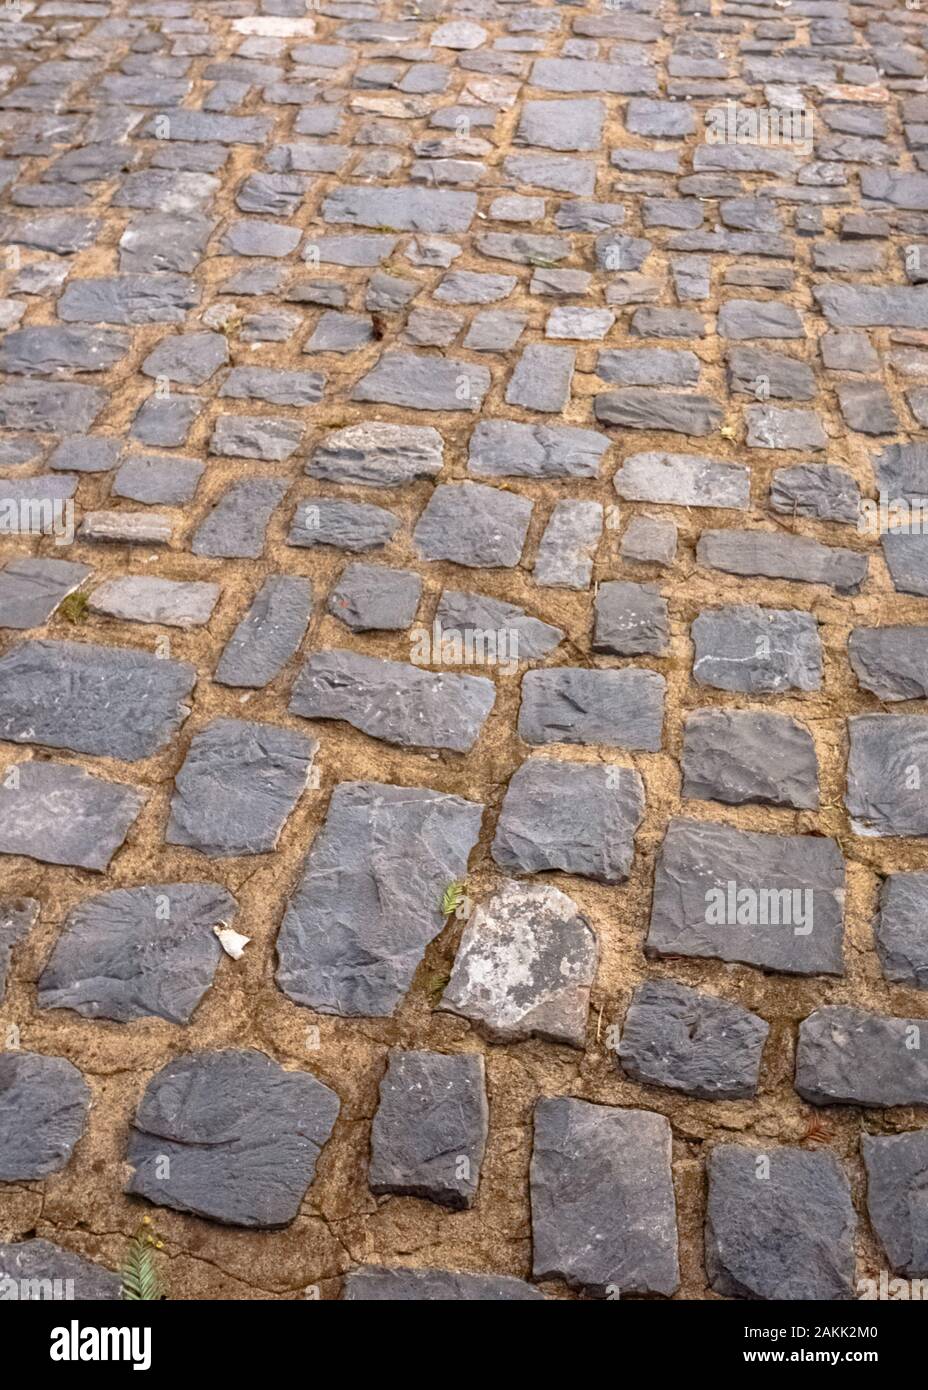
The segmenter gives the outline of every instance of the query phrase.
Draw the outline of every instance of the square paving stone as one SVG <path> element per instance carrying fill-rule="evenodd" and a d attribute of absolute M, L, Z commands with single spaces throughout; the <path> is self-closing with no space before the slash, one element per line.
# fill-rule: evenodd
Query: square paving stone
<path fill-rule="evenodd" d="M 884 976 L 891 982 L 928 990 L 928 872 L 889 873 L 883 882 L 878 913 L 874 925 L 874 938 Z"/>
<path fill-rule="evenodd" d="M 91 1102 L 91 1093 L 79 1070 L 63 1057 L 51 1057 L 32 1052 L 12 1050 L 0 1054 L 0 1182 L 40 1179 L 60 1171 L 68 1164 L 75 1146 L 84 1131 Z"/>
<path fill-rule="evenodd" d="M 223 333 L 199 332 L 166 337 L 161 340 L 143 361 L 140 370 L 147 376 L 190 386 L 200 386 L 229 361 L 228 342 Z"/>
<path fill-rule="evenodd" d="M 818 768 L 814 741 L 808 729 L 790 717 L 772 712 L 705 709 L 696 711 L 685 720 L 682 761 L 684 797 L 738 805 L 753 803 L 817 811 L 819 805 Z"/>
<path fill-rule="evenodd" d="M 817 623 L 812 615 L 794 610 L 765 609 L 755 605 L 733 605 L 701 612 L 693 622 L 691 632 L 694 647 L 693 678 L 699 684 L 730 691 L 753 693 L 778 693 L 793 688 L 808 691 L 819 690 L 822 677 L 822 655 Z"/>
<path fill-rule="evenodd" d="M 620 543 L 620 553 L 623 560 L 638 563 L 651 563 L 666 566 L 672 565 L 676 555 L 677 539 L 677 529 L 673 520 L 649 515 L 638 515 L 631 518 Z"/>
<path fill-rule="evenodd" d="M 590 994 L 598 957 L 598 942 L 589 922 L 570 897 L 548 884 L 505 880 L 489 901 L 474 908 L 464 930 L 450 978 L 439 1007 L 473 1021 L 493 1042 L 509 1042 L 535 1037 L 580 1048 L 584 1046 Z"/>
<path fill-rule="evenodd" d="M 670 821 L 656 864 L 650 923 L 645 949 L 649 956 L 682 955 L 741 963 L 792 974 L 844 974 L 842 944 L 846 868 L 837 841 L 823 836 L 783 835 L 742 831 L 717 823 L 677 818 Z"/>
<path fill-rule="evenodd" d="M 669 640 L 667 603 L 656 586 L 625 581 L 608 581 L 599 585 L 594 601 L 594 615 L 593 650 L 627 656 L 647 654 L 661 655 L 666 652 Z"/>
<path fill-rule="evenodd" d="M 156 753 L 168 743 L 190 711 L 184 700 L 190 695 L 197 676 L 192 664 L 159 658 L 143 650 L 108 647 L 86 642 L 38 640 L 22 642 L 8 650 L 0 662 L 0 738 L 133 761 Z"/>
<path fill-rule="evenodd" d="M 168 844 L 186 845 L 214 858 L 266 853 L 276 848 L 284 824 L 305 789 L 318 744 L 315 740 L 277 725 L 219 718 L 194 735 L 184 762 L 175 777 L 175 786 L 165 838 Z"/>
<path fill-rule="evenodd" d="M 192 500 L 206 467 L 194 458 L 135 455 L 127 458 L 119 468 L 113 483 L 112 495 L 151 505 L 180 506 Z"/>
<path fill-rule="evenodd" d="M 65 597 L 76 589 L 93 572 L 89 566 L 66 561 L 33 557 L 12 558 L 0 574 L 0 627 L 22 630 L 39 627 L 45 624 Z"/>
<path fill-rule="evenodd" d="M 429 233 L 460 233 L 468 230 L 477 210 L 477 199 L 474 193 L 420 188 L 412 186 L 387 188 L 383 187 L 343 186 L 335 189 L 322 203 L 322 217 L 326 222 L 400 231 L 415 231 Z"/>
<path fill-rule="evenodd" d="M 717 1100 L 752 1099 L 756 1094 L 764 1045 L 769 1031 L 767 1022 L 740 1006 L 669 980 L 650 980 L 635 989 L 624 1023 L 620 1043 L 616 1051 L 623 1072 L 637 1082 L 669 1088 L 700 1099 Z"/>
<path fill-rule="evenodd" d="M 124 1023 L 142 1017 L 157 1017 L 185 1025 L 212 983 L 223 952 L 213 927 L 230 926 L 237 912 L 237 902 L 222 887 L 211 883 L 177 883 L 114 890 L 82 901 L 70 912 L 50 958 L 38 980 L 38 1008 L 68 1008 L 87 1018 L 105 1018 Z"/>
<path fill-rule="evenodd" d="M 516 364 L 505 393 L 506 402 L 530 410 L 553 413 L 562 413 L 570 398 L 570 391 L 576 351 L 572 348 L 552 346 L 544 344 L 531 344 L 525 348 Z"/>
<path fill-rule="evenodd" d="M 533 1269 L 535 1279 L 559 1279 L 596 1296 L 610 1298 L 629 1293 L 673 1294 L 679 1283 L 678 1244 L 675 1203 L 671 1172 L 671 1128 L 665 1117 L 644 1110 L 614 1108 L 567 1097 L 543 1098 L 536 1104 L 531 1174 Z"/>
<path fill-rule="evenodd" d="M 125 1191 L 160 1205 L 229 1225 L 268 1230 L 289 1225 L 296 1217 L 314 1176 L 318 1155 L 331 1134 L 341 1105 L 335 1092 L 306 1071 L 287 1071 L 262 1053 L 248 1048 L 190 1053 L 168 1063 L 150 1081 L 138 1107 L 130 1134 L 127 1159 L 134 1171 Z"/>
<path fill-rule="evenodd" d="M 484 806 L 425 788 L 411 788 L 368 782 L 345 782 L 334 789 L 324 824 L 306 859 L 302 877 L 286 911 L 277 944 L 277 984 L 289 999 L 319 1012 L 350 1017 L 388 1017 L 395 1011 L 408 991 L 427 946 L 443 929 L 442 898 L 449 885 L 466 879 L 468 860 L 479 833 Z"/>
<path fill-rule="evenodd" d="M 848 718 L 849 747 L 845 801 L 855 834 L 869 836 L 922 836 L 928 834 L 928 717 L 916 715 L 871 714 Z"/>
<path fill-rule="evenodd" d="M 818 1105 L 846 1104 L 878 1107 L 928 1105 L 928 1060 L 923 1045 L 926 1020 L 883 1015 L 850 1006 L 836 1005 L 819 1008 L 800 1023 L 796 1056 L 795 1089 L 805 1100 Z"/>
<path fill-rule="evenodd" d="M 421 595 L 422 579 L 415 571 L 390 569 L 384 566 L 356 563 L 346 567 L 330 594 L 327 609 L 354 631 L 384 630 L 401 631 L 409 627 L 415 617 Z"/>
<path fill-rule="evenodd" d="M 510 872 L 531 874 L 555 869 L 612 884 L 628 877 L 634 854 L 634 837 L 645 812 L 644 788 L 638 772 L 631 768 L 537 758 L 526 761 L 513 775 L 505 794 L 491 852 L 495 862 Z"/>
<path fill-rule="evenodd" d="M 271 575 L 265 581 L 246 614 L 237 626 L 223 651 L 213 677 L 218 684 L 256 689 L 263 688 L 277 676 L 299 647 L 308 626 L 313 600 L 312 581 L 297 576 Z"/>
<path fill-rule="evenodd" d="M 420 556 L 427 560 L 447 560 L 472 568 L 514 567 L 520 560 L 534 504 L 519 495 L 481 484 L 466 482 L 441 484 L 434 489 L 413 533 L 413 542 Z"/>
<path fill-rule="evenodd" d="M 289 706 L 290 712 L 311 719 L 341 719 L 371 737 L 404 747 L 442 748 L 464 753 L 473 747 L 495 702 L 496 688 L 487 677 L 430 672 L 413 665 L 335 649 L 312 654 L 297 676 Z"/>
<path fill-rule="evenodd" d="M 474 1205 L 487 1138 L 489 1117 L 483 1056 L 476 1053 L 445 1055 L 433 1052 L 393 1050 L 389 1053 L 387 1068 L 380 1084 L 379 1104 L 372 1123 L 369 1183 L 374 1194 L 422 1197 L 458 1211 Z"/>
<path fill-rule="evenodd" d="M 861 1150 L 867 1173 L 867 1207 L 871 1223 L 893 1269 L 906 1277 L 928 1277 L 928 1130 L 892 1135 L 861 1135 Z"/>
<path fill-rule="evenodd" d="M 855 675 L 862 688 L 871 692 L 884 702 L 928 698 L 928 627 L 912 625 L 854 628 L 848 638 L 848 657 Z"/>
<path fill-rule="evenodd" d="M 566 667 L 526 672 L 522 682 L 522 701 L 519 714 L 518 733 L 529 744 L 561 743 L 623 747 L 631 750 L 660 751 L 666 681 L 658 673 L 645 669 L 603 670 Z"/>
<path fill-rule="evenodd" d="M 856 1219 L 847 1176 L 834 1154 L 781 1147 L 760 1150 L 728 1144 L 714 1146 L 707 1162 L 709 1190 L 705 1237 L 707 1270 L 712 1288 L 725 1297 L 774 1300 L 848 1300 L 854 1297 Z"/>

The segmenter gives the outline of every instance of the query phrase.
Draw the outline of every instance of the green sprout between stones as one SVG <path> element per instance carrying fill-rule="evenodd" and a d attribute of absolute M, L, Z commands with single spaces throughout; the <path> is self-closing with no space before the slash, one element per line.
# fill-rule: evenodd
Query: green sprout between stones
<path fill-rule="evenodd" d="M 121 1271 L 122 1284 L 121 1298 L 128 1301 L 151 1301 L 162 1300 L 166 1295 L 154 1261 L 153 1251 L 163 1249 L 163 1244 L 150 1229 L 151 1219 L 145 1216 L 130 1244 L 129 1251 Z"/>
<path fill-rule="evenodd" d="M 84 622 L 87 618 L 89 603 L 88 595 L 81 591 L 76 591 L 63 599 L 57 610 L 58 615 L 66 621 L 73 624 Z"/>
<path fill-rule="evenodd" d="M 453 882 L 446 887 L 443 895 L 441 906 L 442 914 L 446 917 L 455 914 L 465 899 L 466 887 L 465 882 Z"/>

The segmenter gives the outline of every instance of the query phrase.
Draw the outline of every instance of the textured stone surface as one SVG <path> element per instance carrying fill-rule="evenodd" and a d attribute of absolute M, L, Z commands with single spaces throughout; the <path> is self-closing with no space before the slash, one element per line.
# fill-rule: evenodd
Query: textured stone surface
<path fill-rule="evenodd" d="M 37 919 L 40 911 L 40 903 L 35 899 L 23 897 L 0 900 L 0 1004 L 2 1004 L 5 996 L 8 975 L 13 948 L 25 938 Z"/>
<path fill-rule="evenodd" d="M 597 1296 L 613 1298 L 625 1293 L 673 1293 L 679 1284 L 678 1243 L 674 1195 L 671 1177 L 671 1129 L 665 1117 L 637 1109 L 619 1109 L 564 1097 L 539 1100 L 536 1106 L 531 1171 L 533 1258 L 535 1278 L 557 1278 Z"/>
<path fill-rule="evenodd" d="M 909 873 L 890 873 L 883 882 L 878 911 L 874 925 L 874 938 L 884 976 L 892 982 L 928 989 L 928 873 L 913 872 Z"/>
<path fill-rule="evenodd" d="M 330 650 L 311 655 L 297 676 L 289 706 L 291 712 L 312 719 L 342 720 L 372 737 L 406 747 L 431 747 L 463 752 L 472 747 L 495 701 L 495 687 L 487 677 L 429 672 L 409 664 L 370 657 L 347 650 Z"/>
<path fill-rule="evenodd" d="M 614 475 L 615 491 L 626 500 L 669 503 L 692 507 L 721 507 L 744 510 L 749 500 L 749 474 L 746 468 L 702 456 L 659 453 L 647 453 L 628 456 Z"/>
<path fill-rule="evenodd" d="M 0 700 L 0 972 L 7 977 L 0 1042 L 72 1060 L 95 1094 L 88 1136 L 65 1175 L 9 1185 L 0 1197 L 0 1238 L 40 1239 L 118 1271 L 146 1200 L 121 1194 L 123 1139 L 144 1086 L 174 1056 L 230 1046 L 268 1049 L 285 1069 L 308 1067 L 347 1103 L 292 1232 L 219 1230 L 197 1215 L 169 1213 L 156 1259 L 172 1300 L 363 1296 L 435 1299 L 584 1298 L 580 1285 L 530 1283 L 530 1110 L 541 1095 L 666 1114 L 674 1134 L 684 1299 L 716 1299 L 702 1256 L 706 1156 L 722 1141 L 835 1154 L 846 1169 L 861 1222 L 858 1273 L 888 1262 L 868 1214 L 859 1139 L 919 1129 L 918 1113 L 852 1105 L 818 1125 L 784 1073 L 800 1019 L 828 1005 L 917 1018 L 923 993 L 924 757 L 928 572 L 928 61 L 918 5 L 645 0 L 568 4 L 251 0 L 16 0 L 0 21 Z M 508 878 L 567 891 L 603 947 L 581 1048 L 543 1039 L 489 1043 L 479 1025 L 440 1008 L 466 921 Z M 200 965 L 171 978 L 166 1010 L 199 996 L 187 1024 L 149 1013 L 124 1021 L 41 1005 L 36 983 L 72 933 L 67 922 L 101 895 L 208 881 L 241 905 L 234 927 L 206 942 L 217 967 L 205 995 Z M 684 815 L 749 849 L 693 853 L 683 884 L 764 871 L 758 836 L 824 861 L 846 860 L 847 976 L 841 978 L 837 897 L 742 960 L 644 949 L 658 863 L 672 817 Z M 422 829 L 438 868 L 416 901 L 417 833 L 397 831 L 387 888 L 330 897 L 303 1003 L 274 981 L 273 943 L 339 784 L 359 782 L 486 806 L 483 839 L 452 871 L 439 828 Z M 370 1191 L 370 1126 L 390 1051 L 487 1057 L 488 1140 L 472 1210 Z M 632 993 L 671 983 L 748 1009 L 772 1025 L 755 1096 L 711 1102 L 628 1075 L 614 1056 Z M 371 992 L 348 1011 L 349 978 L 372 974 L 410 932 L 402 983 L 371 1018 Z M 223 722 L 319 747 L 308 767 L 231 738 L 200 759 Z M 197 767 L 189 845 L 166 839 L 177 788 Z M 132 956 L 153 990 L 169 923 L 158 918 L 152 953 Z M 713 950 L 740 930 L 703 922 Z M 76 982 L 134 987 L 134 971 Z M 340 1017 L 315 1010 L 330 986 Z"/>
<path fill-rule="evenodd" d="M 188 1054 L 170 1062 L 151 1079 L 134 1118 L 126 1157 L 134 1171 L 126 1189 L 157 1204 L 230 1225 L 267 1229 L 292 1223 L 314 1176 L 318 1156 L 330 1135 L 341 1106 L 336 1093 L 306 1071 L 287 1071 L 259 1051 L 229 1049 Z M 170 1176 L 165 1177 L 165 1158 Z"/>
<path fill-rule="evenodd" d="M 87 1018 L 106 1018 L 121 1022 L 152 1016 L 186 1024 L 212 982 L 222 951 L 212 928 L 232 925 L 238 904 L 225 890 L 211 883 L 183 883 L 114 890 L 83 901 L 70 915 L 37 984 L 39 1008 L 70 1008 Z"/>
<path fill-rule="evenodd" d="M 485 568 L 517 565 L 522 552 L 532 512 L 531 501 L 509 492 L 476 483 L 448 484 L 435 488 L 415 528 L 413 541 L 421 557 L 427 560 L 449 560 L 468 567 Z"/>
<path fill-rule="evenodd" d="M 398 485 L 434 476 L 442 470 L 443 444 L 440 433 L 433 428 L 371 421 L 338 430 L 324 436 L 313 450 L 307 470 L 312 477 L 330 482 L 342 482 L 374 487 Z"/>
<path fill-rule="evenodd" d="M 11 560 L 0 573 L 0 627 L 24 630 L 41 626 L 46 622 L 64 598 L 78 588 L 91 573 L 91 567 L 63 560 L 25 557 Z"/>
<path fill-rule="evenodd" d="M 211 857 L 267 853 L 276 847 L 283 825 L 305 788 L 316 749 L 315 740 L 280 726 L 241 720 L 218 719 L 195 734 L 184 761 L 177 774 L 165 839 L 170 844 L 188 845 Z"/>
<path fill-rule="evenodd" d="M 928 1132 L 922 1130 L 909 1133 L 890 1135 L 861 1135 L 861 1151 L 867 1174 L 867 1208 L 872 1225 L 893 1269 L 906 1276 L 924 1278 L 928 1272 L 928 1236 L 926 1204 L 926 1179 L 928 1175 Z"/>
<path fill-rule="evenodd" d="M 873 714 L 854 716 L 848 720 L 849 744 L 845 801 L 855 834 L 875 836 L 928 835 L 928 790 L 920 771 L 928 751 L 928 719 L 917 715 L 910 716 Z"/>
<path fill-rule="evenodd" d="M 924 1020 L 892 1017 L 849 1006 L 837 1005 L 819 1008 L 801 1022 L 797 1044 L 795 1086 L 801 1097 L 817 1105 L 854 1104 L 869 1106 L 922 1105 L 928 1103 L 928 1063 L 923 1046 Z"/>
<path fill-rule="evenodd" d="M 124 841 L 146 798 L 138 787 L 100 778 L 72 765 L 44 762 L 14 763 L 15 777 L 6 776 L 0 788 L 0 854 L 22 855 L 44 862 L 104 871 Z"/>
<path fill-rule="evenodd" d="M 664 678 L 655 672 L 641 669 L 609 670 L 566 668 L 531 671 L 523 678 L 518 727 L 520 736 L 528 743 L 604 744 L 609 746 L 655 751 L 660 748 L 665 688 Z"/>
<path fill-rule="evenodd" d="M 392 1014 L 408 990 L 428 943 L 443 929 L 442 897 L 449 884 L 464 880 L 469 854 L 478 836 L 483 806 L 432 790 L 350 781 L 334 788 L 325 823 L 308 856 L 300 882 L 288 906 L 277 942 L 278 961 L 277 983 L 288 997 L 321 1013 L 381 1017 Z"/>
<path fill-rule="evenodd" d="M 194 668 L 187 663 L 164 660 L 137 649 L 119 649 L 86 642 L 56 641 L 25 641 L 9 650 L 0 661 L 0 736 L 12 742 L 41 744 L 51 747 L 130 760 L 147 757 L 164 747 L 189 712 L 185 703 L 197 678 Z"/>
<path fill-rule="evenodd" d="M 488 1122 L 484 1059 L 480 1054 L 443 1055 L 435 1052 L 393 1050 L 389 1055 L 386 1071 L 380 1083 L 379 1105 L 372 1124 L 369 1181 L 373 1193 L 424 1197 L 456 1210 L 474 1205 L 487 1138 Z"/>
<path fill-rule="evenodd" d="M 713 1149 L 708 1160 L 709 1190 L 706 1224 L 706 1265 L 712 1288 L 726 1297 L 775 1300 L 846 1300 L 854 1297 L 856 1219 L 847 1178 L 834 1154 L 779 1146 L 763 1151 L 722 1143 Z"/>
<path fill-rule="evenodd" d="M 465 927 L 449 982 L 442 997 L 441 1007 L 473 1021 L 494 1041 L 508 1041 L 535 1037 L 582 1047 L 598 951 L 595 933 L 569 896 L 548 884 L 523 884 L 507 879 L 488 902 L 475 908 Z"/>
<path fill-rule="evenodd" d="M 792 688 L 814 692 L 820 687 L 822 675 L 821 645 L 816 622 L 810 614 L 789 610 L 766 609 L 752 604 L 703 610 L 693 622 L 691 632 L 694 647 L 693 676 L 696 683 L 725 690 L 758 693 L 778 693 Z"/>
<path fill-rule="evenodd" d="M 307 628 L 313 600 L 312 586 L 309 580 L 287 575 L 271 575 L 264 583 L 223 650 L 214 674 L 214 680 L 220 684 L 259 689 L 270 683 L 280 672 L 298 648 Z"/>
<path fill-rule="evenodd" d="M 682 761 L 684 797 L 715 801 L 732 805 L 751 803 L 815 810 L 819 807 L 818 768 L 813 737 L 807 728 L 788 716 L 762 711 L 744 711 L 704 709 L 691 714 L 685 722 Z"/>
<path fill-rule="evenodd" d="M 84 1132 L 91 1101 L 90 1091 L 79 1070 L 63 1057 L 49 1057 L 26 1051 L 6 1051 L 0 1055 L 0 1181 L 9 1182 L 43 1178 L 64 1168 L 71 1158 L 75 1145 Z"/>
<path fill-rule="evenodd" d="M 854 673 L 862 688 L 871 692 L 885 702 L 928 698 L 928 627 L 908 626 L 868 627 L 856 628 L 850 633 L 848 641 L 848 657 Z"/>
<path fill-rule="evenodd" d="M 644 814 L 644 788 L 636 770 L 618 766 L 601 767 L 543 758 L 528 759 L 512 776 L 503 802 L 492 848 L 494 862 L 511 872 L 524 873 L 558 870 L 611 883 L 627 878 L 634 854 L 634 835 Z"/>
<path fill-rule="evenodd" d="M 13 1243 L 0 1245 L 0 1300 L 35 1301 L 59 1300 L 100 1301 L 116 1301 L 120 1299 L 122 1283 L 120 1275 L 93 1261 L 84 1258 L 45 1239 L 27 1239 Z"/>
<path fill-rule="evenodd" d="M 648 981 L 636 989 L 625 1017 L 617 1057 L 625 1074 L 637 1081 L 676 1090 L 698 1098 L 710 1100 L 751 1099 L 757 1091 L 763 1049 L 770 1028 L 765 1021 L 740 1006 L 670 981 Z"/>
<path fill-rule="evenodd" d="M 646 949 L 651 956 L 680 955 L 735 961 L 792 974 L 843 974 L 843 933 L 845 866 L 837 842 L 824 837 L 746 832 L 720 824 L 680 818 L 671 820 L 658 856 Z"/>

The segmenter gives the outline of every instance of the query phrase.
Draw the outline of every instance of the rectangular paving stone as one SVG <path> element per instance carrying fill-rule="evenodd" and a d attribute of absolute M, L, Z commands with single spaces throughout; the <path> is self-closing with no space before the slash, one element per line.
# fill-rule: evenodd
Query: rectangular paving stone
<path fill-rule="evenodd" d="M 697 506 L 747 510 L 750 504 L 750 474 L 746 467 L 698 455 L 683 455 L 667 453 L 644 453 L 628 456 L 614 475 L 614 487 L 620 497 L 635 501 L 662 502 L 686 507 Z"/>
<path fill-rule="evenodd" d="M 433 1052 L 396 1049 L 389 1052 L 387 1067 L 380 1084 L 378 1107 L 372 1123 L 369 1184 L 374 1194 L 424 1197 L 452 1210 L 464 1210 L 474 1204 L 488 1132 L 489 1117 L 483 1056 L 472 1053 L 448 1055 Z"/>
<path fill-rule="evenodd" d="M 188 628 L 207 624 L 220 595 L 220 585 L 201 581 L 177 581 L 146 576 L 124 576 L 106 581 L 95 589 L 90 599 L 90 608 L 94 612 L 123 620 Z"/>
<path fill-rule="evenodd" d="M 645 949 L 649 956 L 679 955 L 741 962 L 765 969 L 800 975 L 845 973 L 842 949 L 845 867 L 837 841 L 822 836 L 769 834 L 737 830 L 718 823 L 678 818 L 670 821 L 656 864 L 650 924 Z"/>
<path fill-rule="evenodd" d="M 876 1107 L 924 1105 L 928 1102 L 928 1058 L 923 1047 L 925 1019 L 889 1016 L 846 1005 L 820 1007 L 800 1023 L 796 1056 L 795 1088 L 804 1099 L 815 1105 L 849 1104 Z"/>
<path fill-rule="evenodd" d="M 671 1127 L 664 1116 L 642 1110 L 613 1108 L 563 1096 L 541 1099 L 536 1103 L 532 1159 L 530 1172 L 534 1277 L 539 1280 L 558 1279 L 600 1298 L 615 1298 L 627 1293 L 674 1293 L 679 1283 L 677 1220 L 671 1172 Z"/>
<path fill-rule="evenodd" d="M 324 824 L 310 851 L 298 886 L 287 908 L 277 943 L 277 984 L 287 997 L 318 1012 L 353 1017 L 387 1017 L 394 1013 L 409 989 L 427 946 L 445 926 L 441 900 L 449 884 L 465 880 L 469 856 L 478 836 L 483 809 L 482 805 L 426 788 L 414 788 L 369 782 L 344 782 L 334 788 Z"/>
<path fill-rule="evenodd" d="M 0 660 L 0 737 L 12 742 L 29 743 L 133 761 L 152 755 L 166 746 L 190 711 L 185 702 L 196 681 L 196 669 L 189 663 L 159 658 L 144 650 L 104 646 L 84 641 L 26 640 L 10 648 Z"/>
<path fill-rule="evenodd" d="M 601 744 L 633 750 L 657 751 L 661 748 L 665 679 L 656 672 L 637 668 L 598 670 L 572 667 L 527 671 L 522 682 L 522 696 L 518 724 L 519 735 L 529 744 L 564 743 L 590 745 Z"/>
<path fill-rule="evenodd" d="M 298 649 L 307 628 L 312 607 L 313 593 L 311 581 L 300 577 L 280 574 L 268 577 L 225 646 L 212 679 L 222 685 L 261 689 L 275 678 Z"/>
<path fill-rule="evenodd" d="M 855 834 L 869 836 L 922 836 L 928 834 L 928 783 L 922 774 L 928 755 L 928 718 L 922 715 L 865 714 L 849 717 L 848 722 L 849 745 L 845 802 Z"/>
<path fill-rule="evenodd" d="M 148 795 L 140 788 L 97 777 L 73 765 L 39 761 L 9 765 L 0 784 L 0 854 L 21 855 L 41 862 L 104 871 L 125 840 Z"/>
<path fill-rule="evenodd" d="M 317 746 L 316 740 L 272 724 L 219 718 L 195 734 L 176 778 L 165 837 L 166 843 L 188 846 L 212 858 L 267 853 L 275 849 L 285 822 L 306 787 Z"/>
<path fill-rule="evenodd" d="M 335 189 L 322 203 L 322 217 L 326 222 L 401 231 L 405 230 L 432 233 L 461 233 L 469 229 L 477 208 L 477 194 L 452 190 L 422 188 L 414 186 L 395 188 L 364 186 L 343 186 Z"/>
<path fill-rule="evenodd" d="M 406 663 L 385 660 L 346 650 L 328 650 L 313 654 L 303 666 L 295 682 L 289 706 L 291 712 L 310 719 L 341 719 L 369 736 L 404 747 L 444 748 L 461 753 L 472 748 L 496 699 L 495 685 L 487 677 L 433 672 Z"/>

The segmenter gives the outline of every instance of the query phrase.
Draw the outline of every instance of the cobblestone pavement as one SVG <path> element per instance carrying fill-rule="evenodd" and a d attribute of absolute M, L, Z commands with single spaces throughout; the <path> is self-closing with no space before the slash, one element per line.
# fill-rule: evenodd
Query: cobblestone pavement
<path fill-rule="evenodd" d="M 928 495 L 928 26 L 918 5 L 810 0 L 622 0 L 612 5 L 268 0 L 28 0 L 0 18 L 0 325 L 0 739 L 0 1291 L 26 1297 L 28 1279 L 64 1278 L 97 1297 L 116 1297 L 129 1239 L 147 1214 L 164 1243 L 159 1264 L 173 1298 L 855 1297 L 864 1279 L 928 1276 L 928 850 L 928 544 L 921 504 Z"/>

